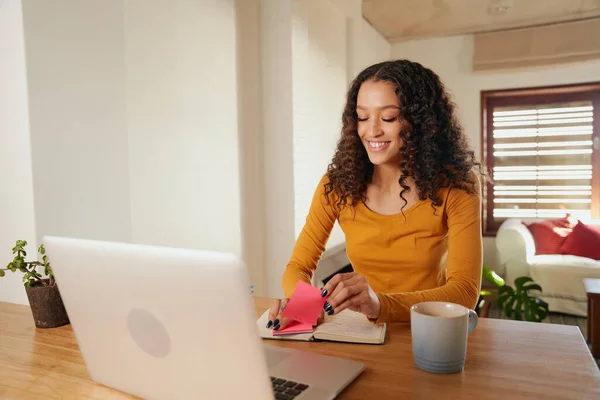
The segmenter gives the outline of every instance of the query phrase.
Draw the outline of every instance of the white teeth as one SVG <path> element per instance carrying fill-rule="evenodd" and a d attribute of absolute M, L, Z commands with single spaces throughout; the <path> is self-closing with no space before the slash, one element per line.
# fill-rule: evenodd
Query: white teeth
<path fill-rule="evenodd" d="M 371 146 L 375 148 L 379 148 L 384 146 L 389 142 L 369 142 Z"/>

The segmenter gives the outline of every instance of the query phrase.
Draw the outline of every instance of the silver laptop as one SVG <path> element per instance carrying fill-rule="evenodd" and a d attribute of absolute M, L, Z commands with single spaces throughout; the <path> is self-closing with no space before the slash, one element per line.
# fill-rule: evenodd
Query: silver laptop
<path fill-rule="evenodd" d="M 264 345 L 258 335 L 255 315 L 245 265 L 232 255 L 214 252 L 54 237 L 44 237 L 44 243 L 75 335 L 91 378 L 100 384 L 147 399 L 231 399 L 235 398 L 258 399 L 280 398 L 287 399 L 332 399 L 363 371 L 363 363 L 300 351 Z"/>

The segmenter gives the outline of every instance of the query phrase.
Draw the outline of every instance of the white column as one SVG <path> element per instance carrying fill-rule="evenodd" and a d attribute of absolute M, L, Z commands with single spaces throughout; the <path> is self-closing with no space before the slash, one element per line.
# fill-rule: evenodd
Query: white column
<path fill-rule="evenodd" d="M 263 164 L 264 150 L 262 123 L 263 111 L 262 102 L 261 47 L 260 0 L 236 0 L 237 42 L 237 65 L 238 87 L 237 99 L 239 122 L 239 130 L 241 207 L 242 257 L 248 269 L 250 282 L 254 287 L 254 293 L 258 296 L 267 296 L 267 270 L 265 249 L 266 237 L 265 173 Z"/>
<path fill-rule="evenodd" d="M 261 12 L 260 16 L 261 34 L 263 109 L 265 204 L 266 221 L 265 238 L 268 296 L 281 296 L 283 292 L 281 286 L 281 278 L 295 241 L 294 228 L 293 124 L 292 37 L 292 0 L 261 0 Z"/>
<path fill-rule="evenodd" d="M 4 268 L 13 258 L 11 250 L 17 239 L 27 240 L 29 244 L 27 248 L 30 257 L 35 257 L 37 247 L 35 221 L 32 164 L 31 155 L 28 110 L 27 80 L 26 75 L 22 7 L 21 1 L 14 0 L 0 3 L 0 61 L 2 72 L 0 76 L 0 108 L 2 115 L 0 119 L 0 185 L 2 192 L 0 200 L 0 268 Z M 5 277 L 0 278 L 0 301 L 19 303 L 24 304 L 28 303 L 22 280 L 22 274 L 7 271 Z"/>

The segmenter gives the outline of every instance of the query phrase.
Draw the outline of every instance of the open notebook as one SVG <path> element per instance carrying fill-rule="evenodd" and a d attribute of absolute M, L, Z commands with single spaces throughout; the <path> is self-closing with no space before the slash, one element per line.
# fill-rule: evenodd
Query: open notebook
<path fill-rule="evenodd" d="M 376 325 L 368 321 L 363 314 L 347 309 L 334 316 L 325 315 L 325 321 L 312 329 L 301 328 L 304 333 L 291 333 L 274 335 L 272 328 L 266 328 L 269 310 L 267 309 L 257 321 L 257 326 L 261 337 L 267 339 L 275 339 L 309 341 L 318 340 L 355 343 L 376 344 L 382 344 L 385 342 L 386 324 L 380 324 Z"/>

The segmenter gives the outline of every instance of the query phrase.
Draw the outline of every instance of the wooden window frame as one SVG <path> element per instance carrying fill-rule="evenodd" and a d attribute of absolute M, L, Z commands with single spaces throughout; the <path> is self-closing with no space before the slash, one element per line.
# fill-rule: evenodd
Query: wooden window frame
<path fill-rule="evenodd" d="M 589 83 L 509 89 L 480 91 L 481 117 L 481 128 L 482 138 L 481 145 L 482 163 L 488 175 L 493 179 L 494 158 L 492 154 L 494 141 L 492 132 L 493 126 L 493 116 L 491 110 L 495 107 L 530 104 L 532 103 L 543 104 L 572 101 L 592 100 L 595 106 L 594 110 L 592 127 L 593 131 L 594 150 L 592 154 L 592 201 L 591 210 L 593 219 L 600 219 L 600 149 L 595 143 L 600 143 L 600 82 Z M 490 181 L 483 185 L 482 210 L 482 231 L 484 236 L 495 236 L 498 229 L 503 221 L 496 221 L 493 216 L 494 185 Z"/>

